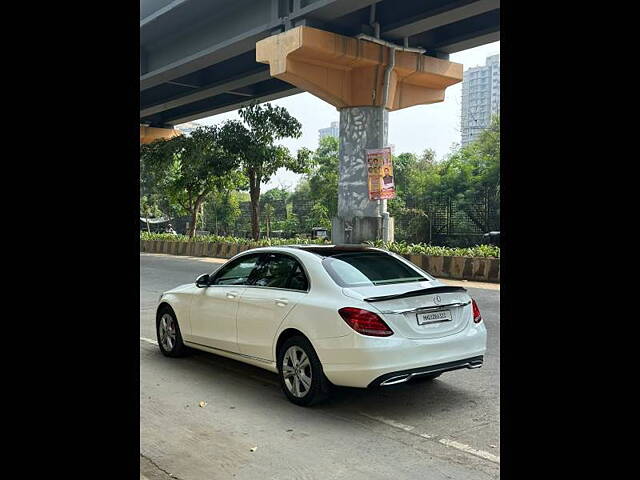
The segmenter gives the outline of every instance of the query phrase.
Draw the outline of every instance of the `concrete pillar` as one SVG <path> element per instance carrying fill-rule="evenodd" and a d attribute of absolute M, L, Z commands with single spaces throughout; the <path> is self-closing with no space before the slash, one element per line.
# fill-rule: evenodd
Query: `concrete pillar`
<path fill-rule="evenodd" d="M 369 200 L 368 187 L 368 174 L 365 150 L 380 148 L 387 145 L 388 131 L 388 111 L 380 107 L 361 106 L 340 108 L 338 214 L 332 221 L 332 243 L 360 243 L 368 240 L 383 239 L 389 240 L 393 235 L 393 223 L 386 212 L 386 201 Z"/>

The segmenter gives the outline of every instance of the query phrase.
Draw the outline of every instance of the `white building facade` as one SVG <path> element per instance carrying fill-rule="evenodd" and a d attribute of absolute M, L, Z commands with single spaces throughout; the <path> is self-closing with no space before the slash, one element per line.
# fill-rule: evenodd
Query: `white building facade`
<path fill-rule="evenodd" d="M 500 54 L 486 57 L 485 66 L 473 67 L 468 69 L 463 73 L 462 94 L 461 133 L 462 133 L 461 144 L 463 146 L 476 140 L 482 131 L 488 127 L 492 116 L 500 114 Z"/>

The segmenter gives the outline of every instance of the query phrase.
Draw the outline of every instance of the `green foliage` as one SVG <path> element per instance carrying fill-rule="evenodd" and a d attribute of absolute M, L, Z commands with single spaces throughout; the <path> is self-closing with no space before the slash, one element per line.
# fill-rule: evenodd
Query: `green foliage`
<path fill-rule="evenodd" d="M 151 218 L 162 217 L 163 213 L 158 204 L 157 199 L 154 195 L 145 195 L 140 197 L 140 216 L 144 218 Z"/>
<path fill-rule="evenodd" d="M 239 114 L 243 122 L 237 121 L 228 121 L 222 126 L 221 133 L 222 143 L 227 151 L 232 153 L 240 163 L 243 172 L 247 179 L 252 208 L 252 233 L 255 240 L 259 238 L 259 204 L 261 184 L 268 182 L 272 175 L 280 168 L 285 168 L 296 173 L 307 173 L 311 164 L 310 152 L 305 148 L 300 149 L 296 155 L 292 155 L 287 148 L 281 145 L 276 145 L 275 142 L 284 138 L 298 138 L 301 134 L 301 125 L 299 121 L 289 114 L 285 108 L 268 104 L 253 104 L 239 110 Z"/>
<path fill-rule="evenodd" d="M 260 201 L 261 205 L 269 204 L 273 204 L 286 203 L 289 197 L 290 193 L 286 189 L 278 188 L 273 188 L 261 194 Z"/>
<path fill-rule="evenodd" d="M 435 246 L 422 243 L 413 244 L 408 244 L 404 242 L 385 242 L 381 241 L 367 242 L 367 244 L 373 246 L 395 252 L 401 254 L 417 254 L 437 256 L 475 257 L 494 258 L 500 258 L 500 247 L 489 245 L 477 245 L 473 247 L 463 248 L 454 248 L 439 246 Z"/>
<path fill-rule="evenodd" d="M 179 136 L 168 139 L 157 140 L 149 144 L 141 146 L 141 169 L 144 173 L 145 188 L 154 193 L 162 195 L 179 214 L 188 214 L 192 217 L 190 235 L 194 234 L 196 220 L 198 212 L 206 196 L 215 190 L 223 190 L 235 187 L 241 182 L 241 176 L 235 172 L 239 161 L 223 147 L 220 127 L 202 127 L 192 132 L 191 136 Z"/>
<path fill-rule="evenodd" d="M 290 213 L 282 224 L 281 229 L 286 233 L 290 234 L 294 232 L 300 232 L 302 229 L 298 215 L 294 213 Z"/>
<path fill-rule="evenodd" d="M 315 167 L 307 176 L 308 187 L 311 199 L 317 204 L 321 204 L 324 208 L 329 219 L 337 216 L 338 188 L 339 166 L 339 158 L 338 154 L 339 144 L 337 139 L 333 137 L 325 137 L 320 140 L 319 148 L 312 154 L 312 163 Z"/>
<path fill-rule="evenodd" d="M 427 150 L 419 157 L 410 153 L 404 153 L 394 157 L 394 168 L 397 198 L 388 202 L 389 213 L 396 218 L 396 238 L 405 241 L 415 241 L 428 238 L 428 217 L 434 204 L 443 203 L 454 200 L 459 209 L 458 214 L 467 216 L 478 225 L 484 225 L 483 219 L 477 219 L 472 206 L 481 198 L 488 199 L 489 207 L 499 215 L 500 159 L 500 124 L 499 117 L 495 117 L 488 129 L 483 132 L 477 141 L 451 152 L 442 162 L 435 162 L 435 153 L 431 150 Z M 424 218 L 422 232 L 415 220 L 417 215 Z M 408 210 L 407 204 L 413 208 Z"/>
<path fill-rule="evenodd" d="M 315 203 L 312 207 L 309 214 L 310 224 L 311 224 L 308 230 L 315 227 L 321 227 L 325 228 L 329 230 L 331 227 L 331 221 L 329 217 L 328 210 L 326 206 L 320 203 Z"/>
<path fill-rule="evenodd" d="M 253 248 L 265 246 L 290 245 L 303 244 L 324 244 L 329 243 L 323 239 L 314 239 L 297 237 L 291 238 L 279 238 L 263 239 L 256 241 L 251 239 L 227 236 L 210 235 L 191 237 L 185 235 L 181 235 L 150 233 L 142 231 L 140 234 L 140 240 L 158 240 L 178 242 L 189 242 L 224 243 L 249 246 Z"/>
<path fill-rule="evenodd" d="M 241 194 L 227 190 L 221 191 L 216 190 L 206 198 L 204 206 L 204 222 L 207 230 L 215 232 L 216 235 L 222 232 L 229 232 L 235 225 L 241 215 L 240 204 Z"/>

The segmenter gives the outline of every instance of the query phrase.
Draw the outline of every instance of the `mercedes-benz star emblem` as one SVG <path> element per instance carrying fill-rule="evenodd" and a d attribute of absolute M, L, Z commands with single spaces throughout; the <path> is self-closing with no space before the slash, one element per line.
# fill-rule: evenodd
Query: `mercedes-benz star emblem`
<path fill-rule="evenodd" d="M 441 302 L 441 297 L 437 295 L 433 297 L 433 300 L 435 304 L 440 304 Z"/>

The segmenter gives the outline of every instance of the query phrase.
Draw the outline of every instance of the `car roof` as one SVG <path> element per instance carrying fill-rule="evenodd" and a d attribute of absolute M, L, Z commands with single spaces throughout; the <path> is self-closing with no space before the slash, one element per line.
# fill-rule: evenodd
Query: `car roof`
<path fill-rule="evenodd" d="M 331 256 L 343 253 L 364 252 L 385 252 L 381 249 L 369 246 L 357 244 L 331 245 L 304 244 L 302 245 L 289 245 L 288 248 L 293 248 L 317 254 L 324 257 Z"/>
<path fill-rule="evenodd" d="M 310 258 L 316 258 L 320 259 L 343 253 L 368 252 L 377 252 L 389 254 L 388 251 L 378 248 L 365 245 L 357 244 L 331 245 L 305 244 L 298 244 L 296 245 L 280 245 L 266 246 L 253 248 L 241 253 L 262 252 L 289 252 L 293 253 L 294 251 L 312 254 Z"/>

